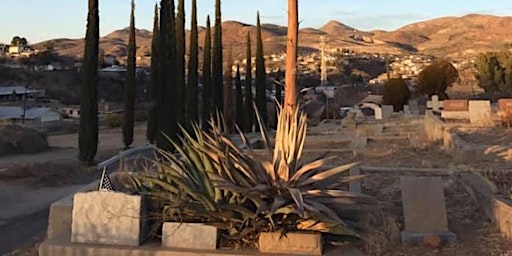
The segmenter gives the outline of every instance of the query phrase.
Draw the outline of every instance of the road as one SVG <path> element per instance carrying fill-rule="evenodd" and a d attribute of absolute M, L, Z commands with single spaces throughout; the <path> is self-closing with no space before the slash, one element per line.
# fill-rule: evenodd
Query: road
<path fill-rule="evenodd" d="M 83 180 L 83 184 L 66 185 L 58 187 L 35 188 L 22 184 L 12 184 L 0 181 L 0 255 L 4 255 L 16 249 L 33 247 L 38 242 L 44 239 L 48 222 L 49 206 L 54 202 L 99 178 L 93 176 L 88 180 Z M 0 157 L 0 165 L 4 164 L 52 162 L 76 162 L 78 150 L 76 149 L 78 134 L 66 134 L 64 135 L 49 136 L 48 141 L 53 150 L 37 154 Z M 120 129 L 111 129 L 109 130 L 100 130 L 99 138 L 98 157 L 104 159 L 116 155 L 122 147 L 122 137 Z M 144 125 L 139 124 L 135 128 L 134 146 L 146 145 Z M 153 154 L 146 152 L 141 155 L 125 159 L 128 165 L 133 165 L 133 160 L 142 157 L 149 157 Z M 109 173 L 118 170 L 119 163 L 113 163 L 106 168 Z"/>

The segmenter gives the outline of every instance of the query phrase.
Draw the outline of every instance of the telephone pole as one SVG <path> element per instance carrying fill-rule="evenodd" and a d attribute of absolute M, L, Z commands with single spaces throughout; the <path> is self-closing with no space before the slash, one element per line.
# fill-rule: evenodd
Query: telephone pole
<path fill-rule="evenodd" d="M 321 56 L 321 86 L 326 86 L 327 84 L 327 74 L 325 50 L 325 37 L 323 36 L 320 37 Z"/>

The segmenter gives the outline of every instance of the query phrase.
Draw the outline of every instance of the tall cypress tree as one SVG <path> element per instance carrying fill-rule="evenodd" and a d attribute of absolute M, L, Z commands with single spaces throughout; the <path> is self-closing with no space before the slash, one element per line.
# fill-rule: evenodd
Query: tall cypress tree
<path fill-rule="evenodd" d="M 224 101 L 223 103 L 224 117 L 226 124 L 227 131 L 231 133 L 235 133 L 235 113 L 233 97 L 233 86 L 232 81 L 233 83 L 232 70 L 232 49 L 230 46 L 228 53 L 228 59 L 225 68 L 224 78 L 225 82 L 223 90 L 224 90 Z"/>
<path fill-rule="evenodd" d="M 98 76 L 97 72 L 98 68 L 99 38 L 99 11 L 98 0 L 88 0 L 88 9 L 87 27 L 84 51 L 83 64 L 81 70 L 81 101 L 80 110 L 79 145 L 79 160 L 87 164 L 93 164 L 95 156 L 97 152 L 98 138 L 98 111 L 97 96 Z"/>
<path fill-rule="evenodd" d="M 135 19 L 134 15 L 135 5 L 134 0 L 132 0 L 131 4 L 130 27 L 129 42 L 128 47 L 127 66 L 126 79 L 124 89 L 124 105 L 122 125 L 123 137 L 123 142 L 126 149 L 133 143 L 135 100 L 135 91 L 136 69 L 136 49 L 135 26 Z"/>
<path fill-rule="evenodd" d="M 192 0 L 191 21 L 190 44 L 190 51 L 188 67 L 188 77 L 186 95 L 187 102 L 186 106 L 187 122 L 187 126 L 188 128 L 191 122 L 197 122 L 199 117 L 198 108 L 198 39 L 197 16 L 197 0 Z"/>
<path fill-rule="evenodd" d="M 211 32 L 210 15 L 207 16 L 206 26 L 204 46 L 203 57 L 203 63 L 202 82 L 203 86 L 202 91 L 202 115 L 201 113 L 202 119 L 203 127 L 207 127 L 208 122 L 212 112 L 212 86 L 211 67 L 212 69 L 211 60 Z"/>
<path fill-rule="evenodd" d="M 214 36 L 212 58 L 212 85 L 213 107 L 222 112 L 223 104 L 223 58 L 222 39 L 221 4 L 221 0 L 216 0 L 215 9 L 215 23 Z"/>
<path fill-rule="evenodd" d="M 240 66 L 238 64 L 237 67 L 235 81 L 235 92 L 236 90 L 235 97 L 235 102 L 236 120 L 236 124 L 242 129 L 244 126 L 244 105 L 243 94 L 241 78 L 240 70 Z"/>
<path fill-rule="evenodd" d="M 251 132 L 253 127 L 254 119 L 253 101 L 252 88 L 252 57 L 251 42 L 250 31 L 247 35 L 246 56 L 246 66 L 245 89 L 245 121 L 244 130 L 247 132 Z"/>
<path fill-rule="evenodd" d="M 154 143 L 156 139 L 157 135 L 157 116 L 158 86 L 158 50 L 159 28 L 159 23 L 158 6 L 159 5 L 155 4 L 154 11 L 154 19 L 152 40 L 151 53 L 151 69 L 149 90 L 150 104 L 148 111 L 147 132 L 147 139 L 150 143 Z"/>
<path fill-rule="evenodd" d="M 176 93 L 177 97 L 175 99 L 175 110 L 177 122 L 181 124 L 185 124 L 185 103 L 186 99 L 185 90 L 185 28 L 185 13 L 184 0 L 178 0 L 178 6 L 176 18 L 176 68 L 177 66 L 176 75 Z"/>
<path fill-rule="evenodd" d="M 256 104 L 258 111 L 261 116 L 262 120 L 265 125 L 267 124 L 267 113 L 266 90 L 266 75 L 264 55 L 262 35 L 261 29 L 260 16 L 258 11 L 257 16 L 257 38 L 256 61 Z"/>
<path fill-rule="evenodd" d="M 160 19 L 159 47 L 158 81 L 158 102 L 157 107 L 158 113 L 157 117 L 158 121 L 158 127 L 157 146 L 162 149 L 167 150 L 171 150 L 172 146 L 166 137 L 167 135 L 172 139 L 177 138 L 177 126 L 175 108 L 176 98 L 180 96 L 176 94 L 176 39 L 174 5 L 174 0 L 161 0 Z"/>

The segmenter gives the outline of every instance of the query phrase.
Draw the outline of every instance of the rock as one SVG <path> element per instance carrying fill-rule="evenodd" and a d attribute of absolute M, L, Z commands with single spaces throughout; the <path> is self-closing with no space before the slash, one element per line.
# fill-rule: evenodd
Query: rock
<path fill-rule="evenodd" d="M 442 245 L 442 240 L 439 236 L 431 235 L 429 236 L 425 236 L 423 242 L 424 245 L 427 246 L 435 248 L 440 248 Z"/>
<path fill-rule="evenodd" d="M 217 245 L 218 231 L 216 227 L 198 223 L 188 223 L 168 222 L 164 222 L 162 230 L 162 246 L 168 248 L 202 249 L 216 250 Z"/>

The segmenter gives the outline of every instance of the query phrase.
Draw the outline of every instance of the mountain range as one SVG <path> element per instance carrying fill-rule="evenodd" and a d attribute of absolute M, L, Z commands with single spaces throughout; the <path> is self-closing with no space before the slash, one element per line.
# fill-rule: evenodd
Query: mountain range
<path fill-rule="evenodd" d="M 410 24 L 393 31 L 374 30 L 370 31 L 363 31 L 346 25 L 338 21 L 331 21 L 319 28 L 302 28 L 299 32 L 299 51 L 317 51 L 320 46 L 320 38 L 324 37 L 327 49 L 339 49 L 346 48 L 359 52 L 384 53 L 398 54 L 405 53 L 419 53 L 433 55 L 439 57 L 466 58 L 473 56 L 480 52 L 497 51 L 509 48 L 512 43 L 512 17 L 504 17 L 487 15 L 471 14 L 460 17 L 443 17 Z M 241 59 L 245 57 L 245 51 L 247 34 L 250 32 L 255 52 L 256 26 L 235 21 L 224 21 L 222 25 L 223 31 L 223 43 L 226 54 L 231 47 L 235 59 Z M 273 24 L 262 24 L 262 35 L 266 54 L 284 53 L 286 45 L 286 27 Z M 110 54 L 122 58 L 126 53 L 129 31 L 126 29 L 116 30 L 100 39 L 100 47 L 105 54 Z M 68 39 L 60 38 L 34 44 L 34 48 L 42 48 L 50 42 L 56 52 L 62 55 L 79 58 L 83 51 L 84 39 Z M 149 55 L 151 47 L 151 31 L 140 29 L 136 31 L 137 38 L 138 56 Z M 199 34 L 200 51 L 204 40 L 205 28 L 199 27 Z"/>

